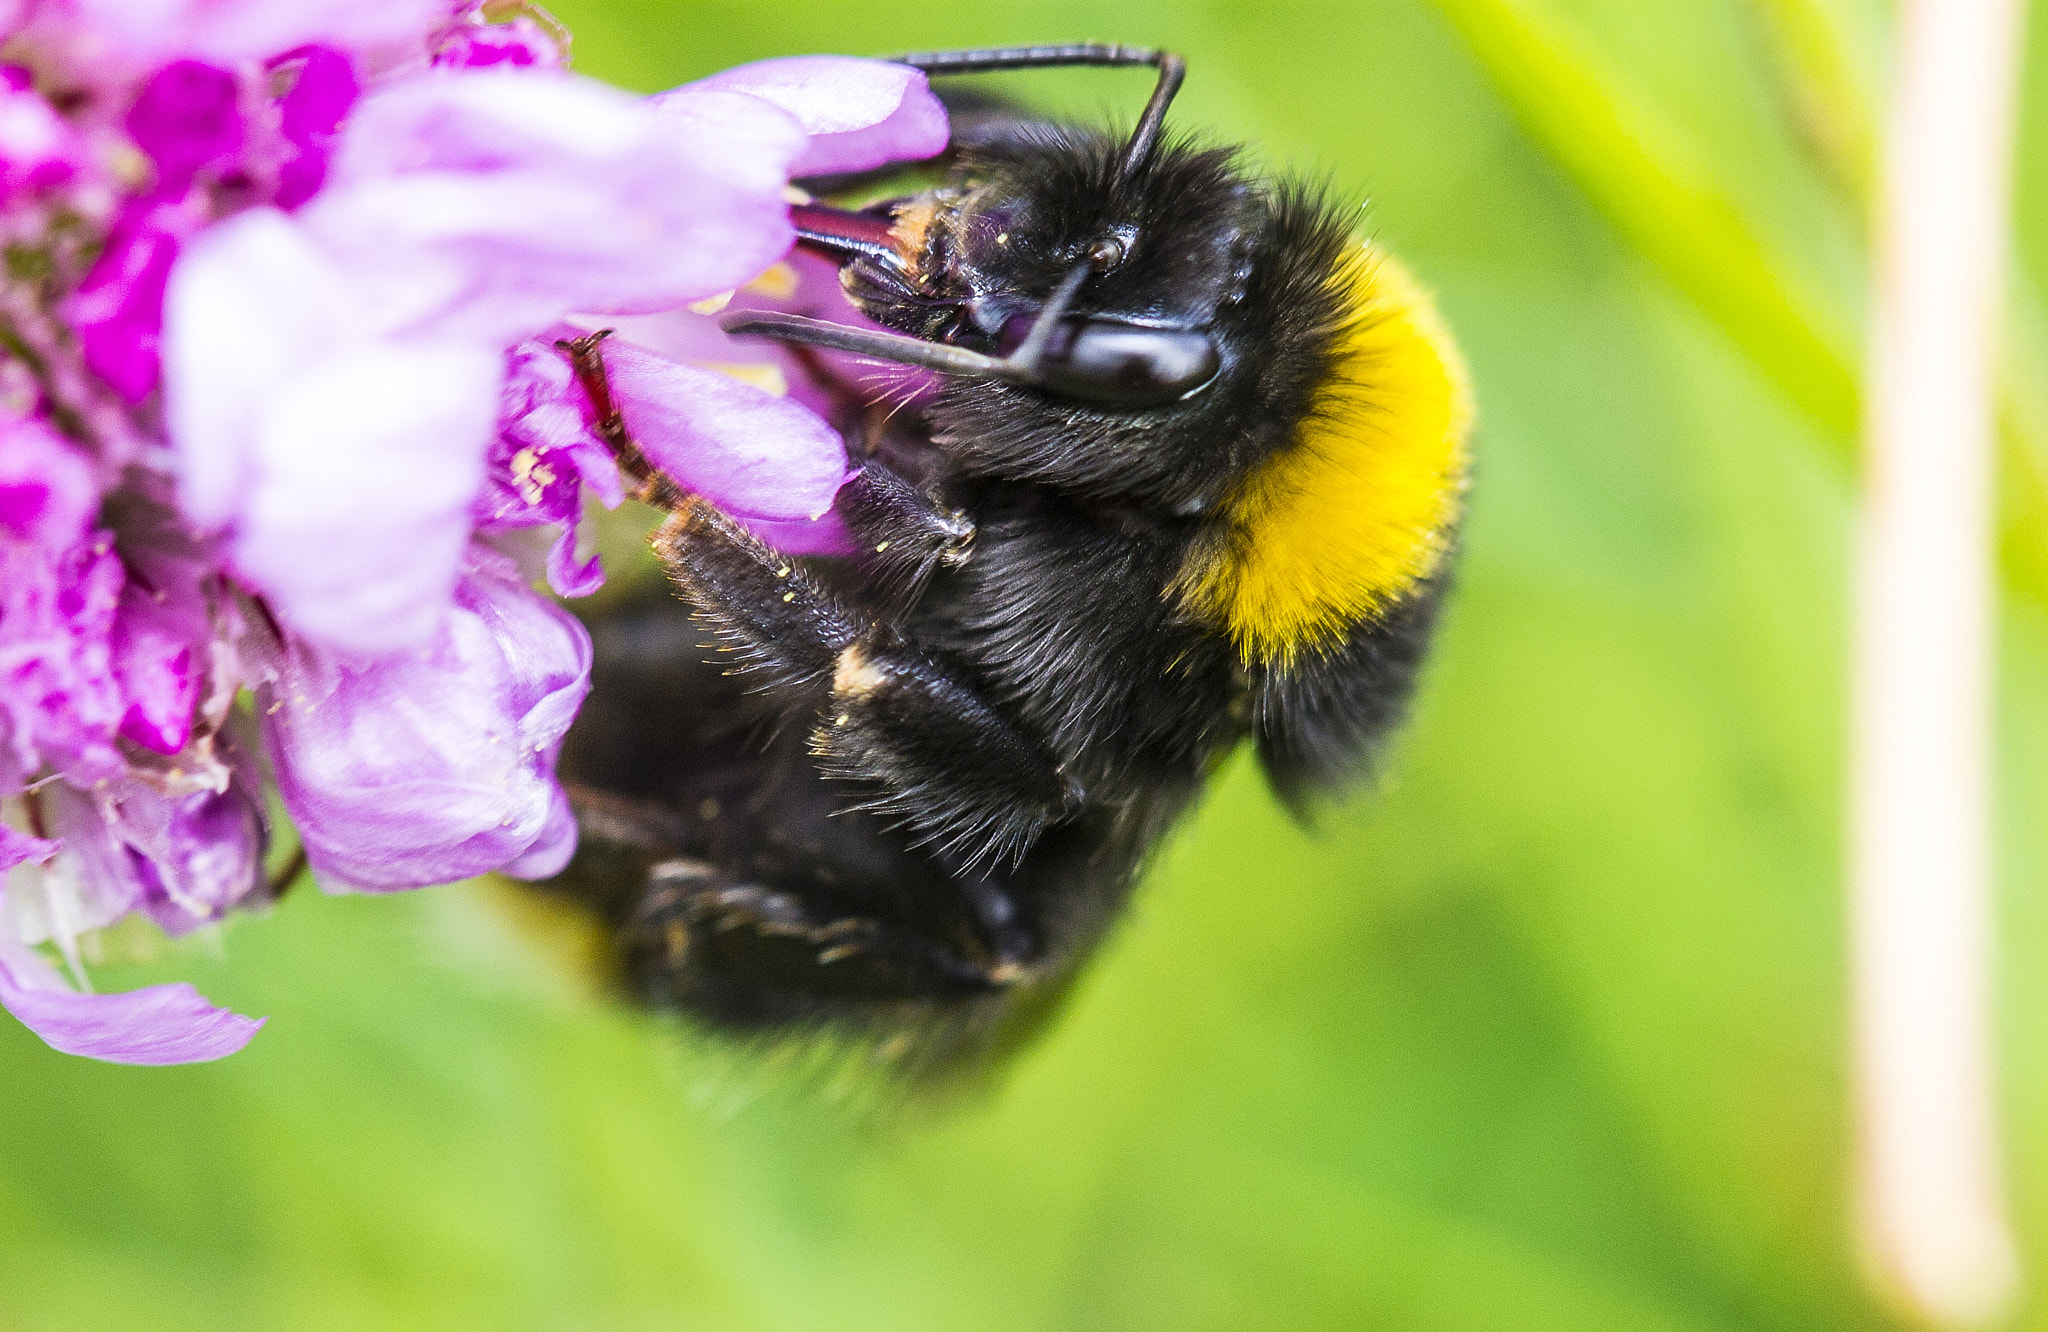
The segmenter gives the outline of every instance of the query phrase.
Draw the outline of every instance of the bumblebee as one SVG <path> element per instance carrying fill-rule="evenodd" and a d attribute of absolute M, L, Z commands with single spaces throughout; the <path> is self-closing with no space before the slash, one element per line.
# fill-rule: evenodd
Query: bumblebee
<path fill-rule="evenodd" d="M 859 554 L 849 559 L 789 559 L 647 467 L 610 396 L 598 338 L 565 345 L 610 444 L 646 499 L 670 512 L 653 545 L 678 595 L 650 598 L 596 623 L 594 689 L 561 759 L 584 839 L 556 887 L 591 904 L 612 929 L 624 982 L 642 1002 L 762 1038 L 833 1032 L 908 1072 L 980 1065 L 1038 1025 L 1124 906 L 1152 851 L 1225 756 L 1249 737 L 1277 794 L 1298 810 L 1363 774 L 1409 699 L 1450 571 L 1466 482 L 1470 399 L 1463 365 L 1426 292 L 1316 189 L 1249 177 L 1235 152 L 1161 135 L 1185 66 L 1172 54 L 1119 46 L 1077 45 L 894 56 L 935 76 L 1072 64 L 1156 67 L 1157 86 L 1129 137 L 1009 115 L 957 116 L 949 173 L 938 188 L 853 211 L 808 203 L 792 209 L 803 245 L 838 261 L 843 289 L 879 330 L 759 311 L 726 316 L 727 331 L 928 368 L 940 381 L 927 400 L 847 430 L 860 470 L 836 501 Z"/>

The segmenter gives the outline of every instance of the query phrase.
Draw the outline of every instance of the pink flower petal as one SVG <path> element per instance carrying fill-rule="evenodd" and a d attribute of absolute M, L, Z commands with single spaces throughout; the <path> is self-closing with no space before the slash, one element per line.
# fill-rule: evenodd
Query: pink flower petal
<path fill-rule="evenodd" d="M 530 17 L 521 13 L 507 22 L 484 22 L 480 15 L 440 40 L 432 60 L 437 65 L 473 68 L 499 66 L 514 68 L 535 67 L 546 70 L 559 70 L 565 65 L 565 53 L 555 38 Z"/>
<path fill-rule="evenodd" d="M 160 341 L 166 285 L 179 249 L 179 236 L 161 224 L 156 209 L 143 204 L 131 205 L 108 238 L 106 247 L 77 289 L 64 301 L 64 313 L 78 333 L 87 366 L 129 403 L 139 402 L 156 387 L 160 376 Z"/>
<path fill-rule="evenodd" d="M 682 365 L 629 342 L 614 340 L 604 352 L 613 388 L 636 437 L 655 465 L 680 484 L 707 497 L 734 515 L 779 520 L 812 520 L 824 514 L 849 475 L 843 441 L 827 423 L 803 406 L 713 371 Z"/>
<path fill-rule="evenodd" d="M 483 460 L 495 422 L 503 355 L 463 345 L 378 345 L 335 359 L 305 376 L 275 403 L 260 426 L 256 452 L 266 483 L 255 492 L 231 541 L 231 558 L 237 570 L 266 592 L 279 617 L 308 637 L 362 651 L 387 651 L 418 645 L 432 633 L 447 603 L 469 535 L 471 506 L 483 482 Z"/>
<path fill-rule="evenodd" d="M 361 322 L 342 274 L 281 211 L 257 207 L 206 230 L 189 244 L 173 269 L 164 302 L 165 409 L 178 469 L 178 500 L 187 515 L 202 526 L 218 528 L 234 521 L 262 480 L 254 445 L 259 421 L 281 388 L 336 351 Z"/>
<path fill-rule="evenodd" d="M 127 706 L 118 733 L 137 744 L 165 755 L 176 754 L 189 741 L 201 680 L 200 652 L 205 634 L 195 639 L 184 607 L 168 607 L 133 583 L 123 588 L 111 638 L 112 670 Z"/>
<path fill-rule="evenodd" d="M 77 448 L 40 419 L 0 416 L 0 537 L 58 552 L 82 540 L 100 499 L 89 462 Z"/>
<path fill-rule="evenodd" d="M 662 309 L 736 287 L 782 256 L 794 241 L 782 195 L 785 169 L 806 142 L 794 120 L 756 98 L 707 93 L 665 117 L 642 100 L 587 80 L 535 71 L 440 71 L 381 87 L 364 98 L 344 128 L 327 188 L 298 214 L 311 233 L 354 277 L 373 324 L 391 331 L 469 337 L 506 346 L 574 310 Z"/>
<path fill-rule="evenodd" d="M 774 549 L 793 556 L 848 556 L 854 552 L 852 537 L 836 509 L 828 511 L 815 520 L 777 520 L 737 515 L 737 519 L 757 538 Z"/>
<path fill-rule="evenodd" d="M 171 199 L 184 194 L 201 168 L 229 163 L 242 149 L 247 134 L 240 108 L 241 88 L 235 73 L 199 61 L 178 60 L 157 71 L 144 86 L 124 122 L 131 139 L 157 165 L 157 192 Z"/>
<path fill-rule="evenodd" d="M 707 90 L 742 92 L 769 102 L 793 115 L 811 138 L 807 148 L 791 167 L 793 177 L 867 170 L 895 162 L 928 158 L 945 150 L 951 131 L 944 107 L 930 91 L 925 73 L 907 66 L 883 61 L 832 56 L 806 56 L 771 59 L 729 69 L 681 89 L 677 93 Z"/>
<path fill-rule="evenodd" d="M 165 984 L 112 994 L 86 994 L 70 989 L 44 959 L 14 939 L 0 937 L 0 1005 L 59 1052 L 126 1064 L 159 1065 L 211 1061 L 241 1050 L 267 1019 L 252 1019 L 210 1004 L 188 983 Z"/>
<path fill-rule="evenodd" d="M 58 842 L 28 835 L 5 824 L 0 824 L 0 876 L 19 863 L 44 861 L 61 849 Z"/>
<path fill-rule="evenodd" d="M 309 646 L 292 644 L 278 681 L 258 695 L 282 797 L 304 839 L 314 869 L 328 888 L 386 891 L 453 881 L 512 865 L 528 871 L 565 862 L 575 834 L 553 777 L 554 756 L 589 686 L 591 644 L 579 621 L 523 584 L 505 557 L 472 546 L 450 613 L 425 651 L 354 663 Z"/>
<path fill-rule="evenodd" d="M 59 184 L 74 177 L 90 159 L 82 136 L 38 95 L 25 87 L 0 89 L 0 187 L 8 192 L 23 188 L 34 189 Z"/>
<path fill-rule="evenodd" d="M 334 135 L 359 94 L 361 87 L 346 53 L 316 45 L 288 54 L 294 86 L 277 104 L 281 131 L 292 152 L 279 165 L 275 202 L 280 208 L 294 209 L 315 195 L 325 182 Z"/>
<path fill-rule="evenodd" d="M 288 628 L 321 642 L 367 653 L 416 646 L 434 632 L 456 578 L 498 411 L 504 352 L 486 342 L 385 339 L 366 329 L 347 274 L 282 213 L 257 208 L 201 235 L 174 271 L 167 308 L 168 416 L 179 463 L 182 505 L 196 521 L 228 529 L 230 558 L 239 575 L 263 593 Z"/>
<path fill-rule="evenodd" d="M 229 64 L 275 56 L 303 45 L 318 43 L 348 49 L 418 41 L 423 33 L 450 10 L 446 0 L 100 0 L 72 0 L 83 19 L 130 59 L 154 63 L 165 57 L 188 56 Z"/>

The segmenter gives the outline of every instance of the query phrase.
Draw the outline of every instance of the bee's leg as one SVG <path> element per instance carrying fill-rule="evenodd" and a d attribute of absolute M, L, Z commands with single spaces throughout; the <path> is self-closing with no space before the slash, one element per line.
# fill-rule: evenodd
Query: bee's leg
<path fill-rule="evenodd" d="M 627 477 L 629 496 L 659 509 L 672 510 L 684 500 L 686 494 L 648 460 L 627 428 L 622 412 L 610 384 L 601 349 L 614 330 L 605 329 L 574 339 L 556 340 L 554 348 L 568 359 L 573 373 L 591 405 L 594 417 L 594 430 Z"/>
<path fill-rule="evenodd" d="M 571 862 L 545 886 L 614 913 L 634 892 L 650 866 L 675 856 L 682 841 L 682 822 L 674 812 L 659 802 L 631 798 L 589 788 L 572 781 L 564 784 L 579 826 L 579 843 Z"/>
<path fill-rule="evenodd" d="M 921 488 L 877 460 L 871 460 L 839 493 L 834 505 L 855 542 L 855 557 L 884 598 L 893 601 L 913 598 L 936 569 L 958 567 L 968 562 L 975 535 L 975 525 L 964 512 L 943 506 Z"/>
<path fill-rule="evenodd" d="M 761 670 L 769 686 L 825 706 L 812 746 L 825 773 L 881 788 L 862 807 L 893 816 L 966 865 L 1021 856 L 1046 826 L 1078 811 L 1083 794 L 1035 744 L 981 696 L 880 621 L 848 611 L 790 560 L 769 549 L 707 502 L 685 502 L 656 537 L 655 548 L 678 588 L 749 669 Z"/>
<path fill-rule="evenodd" d="M 834 501 L 858 547 L 855 555 L 888 587 L 914 591 L 936 567 L 956 567 L 968 559 L 975 528 L 964 513 L 943 506 L 879 460 L 869 460 Z M 650 463 L 631 436 L 610 385 L 600 349 L 609 329 L 558 344 L 592 405 L 596 431 L 628 477 L 633 497 L 673 512 L 687 502 L 687 495 Z"/>
<path fill-rule="evenodd" d="M 737 669 L 759 673 L 764 689 L 799 704 L 829 693 L 826 718 L 814 735 L 814 749 L 828 775 L 879 785 L 881 791 L 861 807 L 896 817 L 968 868 L 990 859 L 1019 859 L 1047 826 L 1078 811 L 1084 798 L 1078 786 L 991 705 L 874 618 L 847 610 L 790 558 L 775 552 L 702 498 L 685 494 L 647 462 L 628 432 L 605 374 L 601 333 L 558 344 L 590 398 L 600 434 L 635 485 L 635 495 L 672 512 L 653 545 L 674 583 L 738 660 Z"/>
<path fill-rule="evenodd" d="M 653 548 L 675 587 L 716 637 L 719 650 L 733 656 L 732 672 L 754 674 L 756 686 L 796 701 L 815 701 L 828 687 L 840 651 L 875 629 L 873 619 L 845 606 L 794 560 L 769 548 L 709 502 L 691 496 L 682 501 L 653 539 Z"/>
<path fill-rule="evenodd" d="M 971 689 L 921 654 L 858 640 L 839 653 L 824 717 L 813 736 L 813 750 L 827 776 L 876 784 L 881 790 L 856 806 L 903 822 L 966 871 L 989 861 L 1015 863 L 1046 827 L 1078 812 L 1085 798 L 1080 786 L 1047 760 L 1041 749 Z"/>
<path fill-rule="evenodd" d="M 651 867 L 642 893 L 620 920 L 619 943 L 628 984 L 642 999 L 655 1005 L 683 1007 L 742 1026 L 831 1016 L 838 1007 L 855 1012 L 878 1001 L 923 999 L 988 990 L 1023 977 L 1017 963 L 969 956 L 923 934 L 795 892 L 759 884 L 699 860 L 675 859 Z"/>

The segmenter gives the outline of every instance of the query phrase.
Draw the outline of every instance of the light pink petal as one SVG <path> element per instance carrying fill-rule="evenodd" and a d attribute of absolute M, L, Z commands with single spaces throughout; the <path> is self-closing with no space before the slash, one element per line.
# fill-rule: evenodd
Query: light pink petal
<path fill-rule="evenodd" d="M 446 0 L 72 0 L 83 19 L 130 59 L 154 63 L 166 58 L 186 56 L 230 64 L 278 55 L 302 45 L 319 44 L 351 49 L 403 43 L 420 44 L 429 28 L 448 15 Z"/>
<path fill-rule="evenodd" d="M 264 1023 L 210 1004 L 189 983 L 165 984 L 112 994 L 84 994 L 69 988 L 46 961 L 20 942 L 0 935 L 0 1005 L 59 1052 L 126 1064 L 159 1065 L 209 1061 L 240 1051 Z"/>
<path fill-rule="evenodd" d="M 533 844 L 525 853 L 500 867 L 498 872 L 513 878 L 531 880 L 549 879 L 567 866 L 577 847 L 579 832 L 573 809 L 559 785 L 550 789 L 550 802 L 546 822 Z"/>
<path fill-rule="evenodd" d="M 194 521 L 213 528 L 233 522 L 261 480 L 255 445 L 259 421 L 282 388 L 337 351 L 362 324 L 344 275 L 284 213 L 260 207 L 210 228 L 186 246 L 173 269 L 166 294 L 163 345 L 166 413 L 178 471 L 180 505 Z"/>
<path fill-rule="evenodd" d="M 907 66 L 883 61 L 833 56 L 805 56 L 765 60 L 727 70 L 664 96 L 707 90 L 742 92 L 769 102 L 792 114 L 810 137 L 808 147 L 790 168 L 793 176 L 822 175 L 865 170 L 895 162 L 928 158 L 945 150 L 951 130 L 944 107 L 930 91 L 925 73 Z"/>
<path fill-rule="evenodd" d="M 717 320 L 684 307 L 654 313 L 585 321 L 589 327 L 613 327 L 621 337 L 682 361 L 708 368 L 780 375 L 791 398 L 828 417 L 852 395 L 868 401 L 925 402 L 936 390 L 940 377 L 936 372 L 836 350 L 807 348 L 798 356 L 785 344 L 761 337 L 734 338 L 724 333 Z M 793 290 L 763 281 L 738 288 L 725 310 L 732 312 L 758 309 L 794 313 L 861 328 L 893 332 L 867 318 L 844 294 L 836 262 L 797 249 L 784 261 L 797 278 Z"/>
<path fill-rule="evenodd" d="M 206 232 L 179 261 L 170 282 L 165 343 L 167 412 L 185 512 L 199 522 L 227 531 L 230 561 L 290 628 L 317 641 L 361 652 L 415 646 L 430 634 L 446 606 L 470 528 L 469 509 L 482 485 L 484 454 L 494 431 L 505 359 L 498 345 L 474 341 L 411 341 L 380 336 L 364 312 L 358 276 L 319 249 L 298 223 L 275 210 L 258 208 Z"/>
<path fill-rule="evenodd" d="M 658 309 L 737 287 L 780 257 L 794 241 L 782 195 L 786 168 L 806 142 L 792 118 L 755 98 L 707 93 L 668 113 L 595 82 L 543 72 L 442 71 L 388 85 L 365 96 L 344 128 L 328 187 L 297 215 L 321 244 L 353 274 L 372 323 L 389 331 L 468 337 L 507 346 L 573 310 Z"/>
<path fill-rule="evenodd" d="M 681 485 L 708 498 L 735 515 L 780 520 L 812 520 L 824 515 L 849 474 L 842 439 L 825 421 L 801 405 L 712 371 L 685 366 L 628 342 L 614 340 L 605 351 L 611 382 L 634 433 L 653 462 Z"/>
<path fill-rule="evenodd" d="M 837 510 L 829 510 L 816 520 L 773 520 L 738 515 L 738 520 L 762 542 L 786 554 L 796 556 L 849 556 L 854 550 L 852 538 Z"/>
<path fill-rule="evenodd" d="M 0 877 L 17 864 L 45 861 L 59 850 L 59 843 L 51 840 L 34 837 L 0 822 Z"/>
<path fill-rule="evenodd" d="M 588 688 L 592 645 L 580 622 L 526 585 L 504 556 L 472 546 L 450 613 L 424 651 L 354 662 L 303 644 L 292 644 L 277 681 L 258 693 L 264 728 L 282 796 L 324 887 L 385 892 L 453 881 L 509 866 L 544 876 L 565 863 L 576 834 L 553 776 L 554 756 Z"/>
<path fill-rule="evenodd" d="M 484 479 L 484 454 L 494 432 L 503 357 L 466 344 L 428 345 L 380 344 L 334 358 L 278 394 L 258 427 L 255 449 L 259 478 L 232 537 L 229 554 L 237 571 L 266 594 L 279 619 L 305 637 L 367 653 L 413 647 L 430 636 L 447 606 L 471 527 L 470 509 Z"/>

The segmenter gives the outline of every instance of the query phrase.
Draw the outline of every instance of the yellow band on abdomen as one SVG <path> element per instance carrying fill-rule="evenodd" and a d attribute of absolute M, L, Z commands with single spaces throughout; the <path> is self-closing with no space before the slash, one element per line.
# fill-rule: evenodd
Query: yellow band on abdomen
<path fill-rule="evenodd" d="M 1461 509 L 1467 474 L 1466 444 L 1473 412 L 1466 367 L 1429 294 L 1392 258 L 1361 241 L 1348 254 L 1344 279 L 1354 293 L 1353 316 L 1340 334 L 1335 370 L 1293 443 L 1257 468 L 1229 498 L 1230 540 L 1195 553 L 1177 586 L 1190 608 L 1227 630 L 1248 662 L 1283 663 L 1301 648 L 1332 645 L 1353 625 L 1375 619 L 1437 569 L 1448 550 Z"/>

